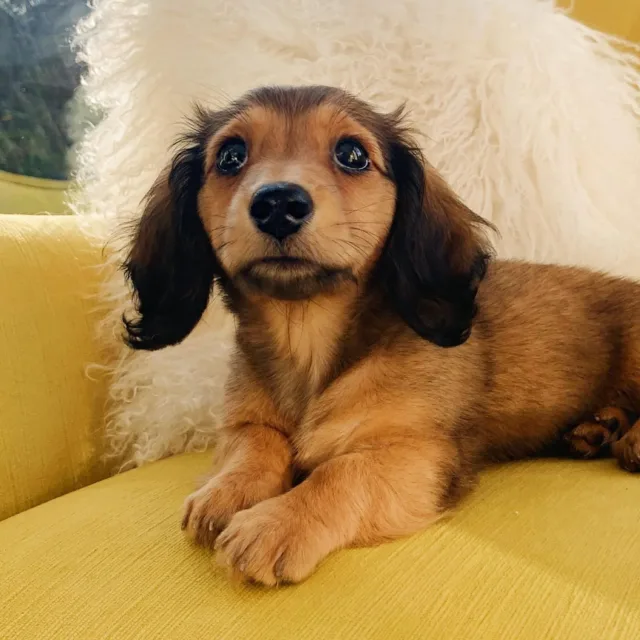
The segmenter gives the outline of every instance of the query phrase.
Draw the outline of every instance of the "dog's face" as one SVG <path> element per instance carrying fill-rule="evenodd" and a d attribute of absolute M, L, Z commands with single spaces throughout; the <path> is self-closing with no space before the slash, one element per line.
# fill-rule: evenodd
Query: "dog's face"
<path fill-rule="evenodd" d="M 384 116 L 342 90 L 327 87 L 267 88 L 252 92 L 222 112 L 197 111 L 191 132 L 180 142 L 181 148 L 151 191 L 125 267 L 137 293 L 139 318 L 127 323 L 131 347 L 158 348 L 181 341 L 193 328 L 204 311 L 215 279 L 229 296 L 253 305 L 270 298 L 301 302 L 351 286 L 355 295 L 376 287 L 403 320 L 422 336 L 446 347 L 461 343 L 468 335 L 474 308 L 475 292 L 488 260 L 479 218 L 462 205 L 433 170 L 427 166 L 401 126 L 399 113 Z"/>
<path fill-rule="evenodd" d="M 200 215 L 224 272 L 249 296 L 257 294 L 291 300 L 303 299 L 338 288 L 347 280 L 360 280 L 370 271 L 380 253 L 392 221 L 395 207 L 395 185 L 390 176 L 383 141 L 378 136 L 381 125 L 372 112 L 336 90 L 323 90 L 298 94 L 288 101 L 286 94 L 259 94 L 252 98 L 213 135 L 206 145 L 203 184 L 198 198 Z"/>

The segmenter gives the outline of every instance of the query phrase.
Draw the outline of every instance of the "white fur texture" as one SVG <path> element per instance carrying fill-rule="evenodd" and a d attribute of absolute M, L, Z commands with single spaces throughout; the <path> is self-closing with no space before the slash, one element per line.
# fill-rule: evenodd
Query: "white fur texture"
<path fill-rule="evenodd" d="M 256 85 L 320 83 L 343 86 L 386 110 L 406 101 L 428 158 L 471 207 L 498 225 L 502 235 L 496 242 L 500 255 L 586 265 L 640 277 L 640 202 L 639 65 L 637 52 L 575 22 L 547 0 L 288 0 L 97 0 L 92 14 L 81 26 L 77 42 L 89 67 L 85 89 L 91 104 L 106 113 L 104 120 L 88 134 L 79 151 L 79 177 L 83 188 L 76 198 L 76 210 L 121 222 L 140 215 L 139 202 L 169 157 L 168 149 L 194 99 L 218 107 Z M 128 353 L 123 349 L 113 367 L 108 432 L 114 449 L 135 465 L 179 451 L 207 446 L 221 414 L 220 404 L 233 325 L 215 302 L 194 334 L 182 344 L 156 353 Z M 110 277 L 104 294 L 111 308 L 106 335 L 118 335 L 121 312 L 131 304 L 120 277 Z"/>

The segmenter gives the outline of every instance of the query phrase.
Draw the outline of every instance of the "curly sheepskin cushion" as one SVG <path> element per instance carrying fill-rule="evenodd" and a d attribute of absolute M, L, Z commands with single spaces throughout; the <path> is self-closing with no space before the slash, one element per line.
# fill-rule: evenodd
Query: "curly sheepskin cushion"
<path fill-rule="evenodd" d="M 77 42 L 89 67 L 85 88 L 90 102 L 106 116 L 84 140 L 78 153 L 81 188 L 75 208 L 119 223 L 139 216 L 141 199 L 169 157 L 169 148 L 194 100 L 220 107 L 250 87 L 271 83 L 339 85 L 388 110 L 406 102 L 427 156 L 471 208 L 496 224 L 502 235 L 495 240 L 499 255 L 585 265 L 640 277 L 639 232 L 640 193 L 639 62 L 631 48 L 573 21 L 550 0 L 324 0 L 179 0 L 97 0 L 91 15 L 81 26 Z M 215 300 L 198 328 L 183 344 L 155 353 L 122 353 L 113 366 L 108 431 L 113 447 L 128 464 L 138 464 L 187 449 L 199 449 L 209 444 L 221 415 L 221 399 L 232 328 Z M 112 309 L 105 336 L 122 334 L 118 324 L 131 299 L 119 275 L 106 283 L 105 298 Z"/>

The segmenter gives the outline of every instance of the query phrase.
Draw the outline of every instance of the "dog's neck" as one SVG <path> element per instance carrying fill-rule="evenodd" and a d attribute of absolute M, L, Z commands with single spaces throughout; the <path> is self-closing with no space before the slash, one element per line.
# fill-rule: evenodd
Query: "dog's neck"
<path fill-rule="evenodd" d="M 296 422 L 300 418 L 310 400 L 324 389 L 347 366 L 364 351 L 368 332 L 361 329 L 366 316 L 370 316 L 370 309 L 355 285 L 340 292 L 303 301 L 289 302 L 268 300 L 258 305 L 254 305 L 239 314 L 238 343 L 260 380 L 265 383 L 278 407 Z"/>

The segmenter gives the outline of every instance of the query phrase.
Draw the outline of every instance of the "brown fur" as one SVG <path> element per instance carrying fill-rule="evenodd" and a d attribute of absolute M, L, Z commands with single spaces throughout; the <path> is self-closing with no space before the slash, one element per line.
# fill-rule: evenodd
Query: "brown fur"
<path fill-rule="evenodd" d="M 354 545 L 368 545 L 420 530 L 457 502 L 474 483 L 478 469 L 491 462 L 536 454 L 562 443 L 575 455 L 585 447 L 591 457 L 605 441 L 626 470 L 640 468 L 640 424 L 606 422 L 616 410 L 640 410 L 640 285 L 574 268 L 498 261 L 486 268 L 488 249 L 481 219 L 467 209 L 417 153 L 396 114 L 384 116 L 335 88 L 267 89 L 252 93 L 223 113 L 199 113 L 196 130 L 152 192 L 126 266 L 139 300 L 139 318 L 127 321 L 130 343 L 137 348 L 157 348 L 182 340 L 199 318 L 213 282 L 220 286 L 237 321 L 237 348 L 230 375 L 215 474 L 187 500 L 183 526 L 196 542 L 217 547 L 221 561 L 242 577 L 268 585 L 302 580 L 333 550 Z M 316 209 L 311 222 L 281 246 L 257 230 L 247 212 L 255 189 L 273 181 L 296 182 L 310 192 Z M 343 136 L 358 138 L 371 156 L 372 169 L 357 175 L 345 174 L 332 163 L 331 148 Z M 216 175 L 215 159 L 219 146 L 231 136 L 247 141 L 250 159 L 237 177 Z M 292 266 L 263 261 L 285 255 L 306 261 Z M 293 476 L 305 478 L 292 488 Z"/>
<path fill-rule="evenodd" d="M 578 425 L 565 434 L 562 441 L 566 448 L 568 454 L 578 458 L 588 459 L 609 454 L 611 445 L 629 431 L 634 421 L 632 413 L 620 407 L 610 406 L 599 410 L 591 417 Z"/>

